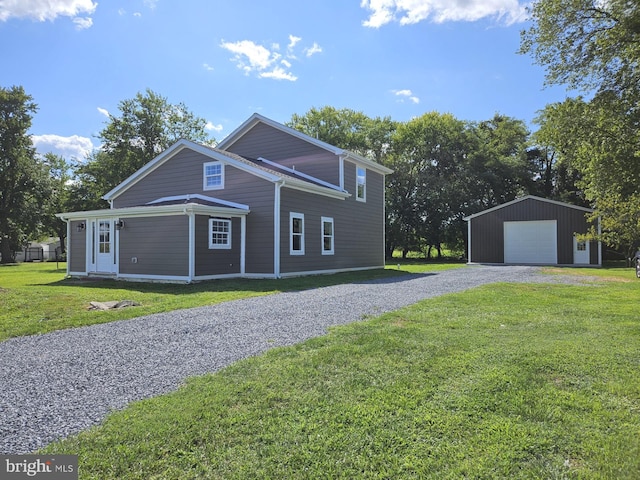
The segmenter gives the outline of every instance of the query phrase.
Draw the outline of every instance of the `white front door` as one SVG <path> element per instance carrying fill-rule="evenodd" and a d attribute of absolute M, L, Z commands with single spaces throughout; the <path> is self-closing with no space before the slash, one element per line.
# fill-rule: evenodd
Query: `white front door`
<path fill-rule="evenodd" d="M 573 254 L 574 264 L 590 264 L 590 258 L 589 241 L 579 241 L 575 235 L 573 238 Z"/>
<path fill-rule="evenodd" d="M 98 219 L 96 223 L 95 247 L 96 257 L 96 271 L 103 273 L 116 273 L 116 268 L 115 245 L 114 238 L 115 236 L 114 219 Z"/>

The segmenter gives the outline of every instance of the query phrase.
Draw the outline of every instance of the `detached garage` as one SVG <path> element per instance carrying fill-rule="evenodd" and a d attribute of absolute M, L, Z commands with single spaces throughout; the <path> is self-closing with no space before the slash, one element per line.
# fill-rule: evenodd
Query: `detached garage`
<path fill-rule="evenodd" d="M 601 265 L 601 242 L 586 242 L 577 240 L 576 234 L 586 234 L 590 225 L 585 215 L 594 211 L 586 208 L 533 196 L 527 196 L 464 218 L 468 223 L 468 258 L 470 263 L 549 265 Z"/>

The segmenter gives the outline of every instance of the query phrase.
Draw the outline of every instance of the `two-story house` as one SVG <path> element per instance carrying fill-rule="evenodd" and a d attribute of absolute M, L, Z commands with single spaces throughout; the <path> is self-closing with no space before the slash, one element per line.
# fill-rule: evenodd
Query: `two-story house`
<path fill-rule="evenodd" d="M 384 177 L 392 171 L 373 161 L 308 136 L 258 114 L 254 114 L 215 148 L 184 140 L 177 142 L 104 196 L 111 209 L 62 213 L 57 215 L 68 224 L 68 254 L 67 273 L 71 276 L 109 276 L 126 279 L 188 282 L 227 277 L 252 277 L 271 278 L 384 267 L 385 222 Z"/>

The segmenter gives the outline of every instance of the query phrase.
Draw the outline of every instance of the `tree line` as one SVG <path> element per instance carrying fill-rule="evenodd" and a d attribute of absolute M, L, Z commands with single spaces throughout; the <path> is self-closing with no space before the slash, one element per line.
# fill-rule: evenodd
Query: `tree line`
<path fill-rule="evenodd" d="M 531 135 L 523 121 L 497 113 L 491 119 L 475 122 L 461 120 L 448 113 L 431 112 L 402 123 L 387 117 L 371 118 L 361 112 L 327 106 L 292 116 L 288 125 L 318 139 L 368 157 L 395 170 L 387 179 L 386 204 L 387 219 L 386 252 L 417 250 L 440 256 L 443 244 L 463 253 L 466 236 L 464 217 L 529 193 L 594 208 L 593 218 L 601 217 L 602 233 L 592 230 L 590 235 L 630 255 L 640 244 L 640 6 L 634 0 L 574 0 L 538 0 L 530 6 L 531 26 L 523 32 L 520 53 L 532 55 L 535 62 L 547 68 L 546 82 L 584 91 L 583 95 L 545 106 L 535 121 L 539 129 Z M 106 208 L 102 196 L 181 137 L 208 144 L 216 144 L 205 130 L 206 121 L 192 113 L 184 104 L 173 104 L 150 89 L 118 104 L 119 115 L 111 115 L 98 136 L 101 145 L 85 162 L 70 161 L 54 154 L 37 155 L 28 133 L 37 105 L 22 87 L 0 88 L 0 252 L 3 264 L 14 260 L 13 252 L 22 248 L 28 240 L 45 234 L 59 236 L 64 244 L 65 225 L 54 216 L 55 212 Z"/>

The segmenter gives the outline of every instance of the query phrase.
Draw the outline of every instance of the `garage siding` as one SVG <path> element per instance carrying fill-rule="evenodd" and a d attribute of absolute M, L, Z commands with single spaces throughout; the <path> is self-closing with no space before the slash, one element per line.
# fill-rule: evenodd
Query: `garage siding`
<path fill-rule="evenodd" d="M 557 264 L 573 264 L 573 233 L 586 233 L 589 227 L 585 211 L 570 207 L 531 198 L 527 198 L 521 201 L 493 210 L 470 219 L 471 227 L 471 256 L 470 261 L 476 263 L 504 263 L 504 221 L 528 221 L 557 220 Z M 598 264 L 598 242 L 590 242 L 590 264 Z"/>

